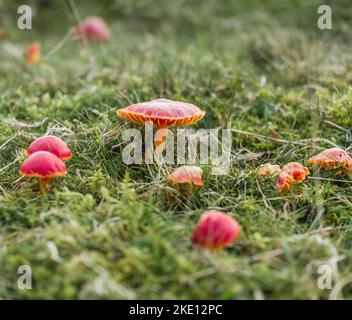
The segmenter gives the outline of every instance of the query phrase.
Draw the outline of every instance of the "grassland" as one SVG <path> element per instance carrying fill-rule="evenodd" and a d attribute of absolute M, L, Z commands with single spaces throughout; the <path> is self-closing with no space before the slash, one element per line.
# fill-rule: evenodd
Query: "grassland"
<path fill-rule="evenodd" d="M 16 3 L 2 2 L 2 22 L 9 34 L 0 45 L 0 297 L 14 299 L 27 298 L 94 299 L 211 299 L 309 299 L 352 298 L 351 272 L 352 250 L 352 178 L 313 171 L 310 178 L 287 194 L 278 195 L 275 190 L 275 179 L 257 180 L 250 172 L 266 161 L 282 165 L 290 161 L 306 162 L 309 157 L 323 148 L 336 145 L 349 150 L 352 144 L 352 61 L 349 20 L 351 8 L 347 1 L 333 1 L 333 30 L 319 30 L 316 26 L 318 1 L 249 1 L 166 1 L 158 4 L 154 1 L 103 1 L 93 8 L 82 1 L 70 1 L 55 5 L 45 1 L 33 2 L 36 9 L 32 31 L 21 31 L 16 28 Z M 166 183 L 167 167 L 139 165 L 127 166 L 122 161 L 121 131 L 132 126 L 118 118 L 114 110 L 134 102 L 150 100 L 158 97 L 191 102 L 206 111 L 206 117 L 195 128 L 230 128 L 234 130 L 230 172 L 222 177 L 205 174 L 205 187 L 185 198 Z M 28 143 L 42 134 L 54 134 L 63 138 L 73 150 L 73 158 L 68 162 L 69 176 L 55 181 L 49 194 L 38 195 L 36 181 L 19 178 L 18 169 Z M 241 238 L 223 252 L 209 253 L 195 249 L 191 242 L 193 227 L 203 210 L 219 209 L 230 213 L 242 226 Z M 114 35 L 108 44 L 101 45 L 71 41 L 65 35 L 79 17 L 98 13 L 106 17 Z M 32 40 L 40 40 L 45 58 L 41 66 L 27 68 L 16 52 L 25 48 Z M 33 290 L 19 290 L 17 268 L 23 264 L 31 265 L 33 275 Z M 331 265 L 334 291 L 318 289 L 319 266 L 323 264 Z"/>

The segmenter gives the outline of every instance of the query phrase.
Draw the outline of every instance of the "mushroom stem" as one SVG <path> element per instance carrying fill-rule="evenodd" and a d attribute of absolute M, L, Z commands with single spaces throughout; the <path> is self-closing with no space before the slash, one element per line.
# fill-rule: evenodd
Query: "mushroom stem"
<path fill-rule="evenodd" d="M 154 141 L 155 145 L 155 151 L 159 154 L 161 154 L 164 150 L 165 149 L 168 132 L 168 127 L 158 127 L 156 132 L 155 135 Z"/>
<path fill-rule="evenodd" d="M 50 178 L 44 178 L 40 179 L 40 188 L 39 190 L 40 194 L 45 194 L 47 190 L 47 187 L 50 181 Z"/>
<path fill-rule="evenodd" d="M 187 192 L 190 197 L 195 191 L 195 189 L 193 183 L 189 183 L 188 185 L 188 189 Z"/>

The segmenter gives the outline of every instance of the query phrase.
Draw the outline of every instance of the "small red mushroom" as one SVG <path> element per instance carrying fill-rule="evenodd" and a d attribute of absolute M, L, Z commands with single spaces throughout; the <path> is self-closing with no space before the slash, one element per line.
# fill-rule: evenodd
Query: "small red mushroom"
<path fill-rule="evenodd" d="M 93 16 L 85 18 L 75 29 L 74 32 L 74 36 L 76 36 L 76 38 L 84 38 L 98 42 L 103 42 L 107 41 L 110 36 L 110 31 L 105 21 L 100 17 L 94 16 Z"/>
<path fill-rule="evenodd" d="M 54 154 L 62 160 L 68 160 L 72 157 L 72 153 L 70 149 L 64 141 L 60 138 L 55 136 L 49 135 L 47 136 L 43 136 L 39 138 L 38 138 L 31 143 L 27 150 L 27 154 L 30 155 L 38 151 L 46 151 L 50 152 Z"/>
<path fill-rule="evenodd" d="M 291 162 L 287 164 L 282 168 L 282 171 L 284 171 L 291 175 L 295 181 L 295 182 L 300 183 L 306 179 L 306 177 L 309 173 L 309 172 L 308 168 L 297 162 Z"/>
<path fill-rule="evenodd" d="M 46 187 L 51 179 L 59 176 L 63 176 L 67 174 L 67 169 L 65 163 L 59 158 L 55 155 L 49 152 L 45 151 L 39 151 L 30 155 L 22 164 L 18 172 L 23 176 L 30 177 L 37 177 L 40 181 L 40 190 L 42 193 L 46 191 Z"/>
<path fill-rule="evenodd" d="M 301 164 L 297 162 L 290 162 L 283 167 L 279 175 L 277 182 L 277 190 L 280 191 L 289 191 L 291 188 L 294 182 L 299 183 L 300 183 L 305 180 L 307 175 L 309 174 L 309 170 Z"/>
<path fill-rule="evenodd" d="M 202 215 L 200 219 L 197 223 L 193 235 L 193 242 L 198 245 L 207 248 L 211 250 L 217 250 L 223 248 L 228 245 L 238 237 L 240 233 L 240 226 L 237 221 L 228 215 L 223 212 L 219 211 L 207 211 Z"/>
<path fill-rule="evenodd" d="M 32 65 L 39 64 L 41 61 L 41 46 L 40 42 L 36 41 L 37 42 L 34 42 L 26 49 L 25 54 L 25 59 L 28 65 Z"/>
<path fill-rule="evenodd" d="M 278 179 L 277 180 L 277 190 L 280 192 L 284 191 L 288 192 L 291 188 L 294 182 L 294 180 L 292 176 L 286 172 L 284 171 L 282 171 L 279 175 Z"/>
<path fill-rule="evenodd" d="M 342 149 L 338 148 L 331 148 L 325 150 L 317 155 L 310 158 L 308 161 L 309 164 L 319 166 L 325 169 L 333 169 L 340 168 L 340 173 L 352 170 L 352 159 L 346 151 Z"/>
<path fill-rule="evenodd" d="M 190 185 L 194 184 L 195 185 L 200 187 L 203 186 L 202 174 L 203 172 L 201 168 L 194 166 L 183 166 L 176 169 L 169 175 L 168 176 L 168 180 L 175 184 L 184 184 L 186 183 Z"/>

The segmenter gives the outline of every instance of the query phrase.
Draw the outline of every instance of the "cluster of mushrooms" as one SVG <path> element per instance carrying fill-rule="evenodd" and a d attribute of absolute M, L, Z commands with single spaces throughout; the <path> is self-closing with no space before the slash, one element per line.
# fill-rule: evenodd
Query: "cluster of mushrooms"
<path fill-rule="evenodd" d="M 33 141 L 26 151 L 27 157 L 21 165 L 19 171 L 22 176 L 34 178 L 38 178 L 40 182 L 40 192 L 45 193 L 50 182 L 53 178 L 66 175 L 67 173 L 67 168 L 64 161 L 71 159 L 72 153 L 70 149 L 64 141 L 58 137 L 49 135 L 47 136 L 43 136 Z"/>
<path fill-rule="evenodd" d="M 168 132 L 168 128 L 175 126 L 184 126 L 191 125 L 199 121 L 205 116 L 205 112 L 193 104 L 165 99 L 156 99 L 148 102 L 134 104 L 125 108 L 117 110 L 117 114 L 124 119 L 140 125 L 149 122 L 156 126 L 157 130 L 154 141 L 157 154 L 162 152 L 165 147 Z M 220 211 L 205 211 L 195 227 L 192 238 L 193 242 L 199 246 L 212 250 L 218 250 L 228 245 L 238 237 L 240 233 L 240 226 L 237 221 L 227 214 Z M 193 190 L 193 186 L 202 187 L 204 184 L 202 177 L 203 172 L 201 168 L 196 166 L 181 166 L 167 176 L 167 180 L 175 186 L 186 184 L 189 190 Z"/>
<path fill-rule="evenodd" d="M 92 41 L 97 43 L 101 43 L 105 42 L 109 39 L 111 32 L 103 18 L 96 16 L 90 16 L 81 21 L 78 26 L 72 29 L 71 34 L 72 38 L 76 40 L 85 40 Z M 24 57 L 25 61 L 29 66 L 38 64 L 42 61 L 41 46 L 40 41 L 35 41 L 29 45 L 26 49 L 24 53 Z M 0 27 L 0 40 L 5 37 L 5 30 Z"/>
<path fill-rule="evenodd" d="M 165 129 L 155 136 L 155 148 L 161 148 L 165 145 L 169 126 L 183 126 L 195 123 L 203 118 L 205 113 L 196 106 L 192 104 L 164 99 L 157 99 L 150 101 L 136 104 L 117 110 L 117 114 L 124 119 L 141 125 L 150 120 L 158 129 Z M 45 192 L 48 184 L 53 177 L 67 175 L 67 169 L 64 161 L 68 160 L 72 157 L 72 152 L 65 142 L 56 136 L 43 136 L 32 142 L 27 150 L 28 157 L 22 164 L 19 171 L 21 175 L 28 177 L 35 177 L 39 179 L 41 192 Z M 195 244 L 211 250 L 217 250 L 225 247 L 238 238 L 241 228 L 237 221 L 227 214 L 220 211 L 205 211 L 195 226 L 192 239 Z M 268 163 L 261 166 L 256 172 L 257 177 L 262 178 L 272 176 L 277 176 L 277 191 L 282 192 L 288 192 L 294 183 L 302 183 L 309 174 L 308 168 L 297 162 L 290 162 L 281 168 L 277 165 Z M 324 170 L 337 169 L 337 174 L 352 173 L 352 159 L 347 152 L 339 148 L 330 148 L 309 159 L 308 164 L 318 166 Z M 175 186 L 184 185 L 193 191 L 193 187 L 201 187 L 205 184 L 202 179 L 203 170 L 196 166 L 182 166 L 175 169 L 167 176 L 167 180 Z"/>
<path fill-rule="evenodd" d="M 304 181 L 309 174 L 308 168 L 297 162 L 291 162 L 280 168 L 279 166 L 268 163 L 261 166 L 257 173 L 257 177 L 262 178 L 270 176 L 277 176 L 277 191 L 282 192 L 289 191 L 294 183 L 298 184 Z M 340 148 L 333 148 L 327 149 L 316 155 L 308 159 L 308 164 L 319 167 L 322 171 L 335 170 L 337 175 L 346 174 L 352 174 L 352 159 L 346 151 Z"/>
<path fill-rule="evenodd" d="M 205 113 L 196 106 L 191 104 L 164 99 L 158 99 L 147 102 L 135 104 L 125 108 L 117 110 L 117 114 L 121 117 L 132 122 L 139 124 L 143 124 L 147 121 L 151 121 L 158 129 L 165 129 L 165 131 L 161 130 L 161 134 L 156 134 L 155 141 L 156 150 L 161 149 L 165 144 L 167 136 L 168 128 L 172 126 L 183 126 L 193 124 L 200 120 L 204 117 Z M 240 233 L 240 227 L 237 221 L 225 213 L 220 211 L 207 211 L 202 216 L 196 225 L 193 236 L 193 242 L 203 247 L 213 250 L 217 250 L 226 246 L 236 239 L 237 239 Z M 294 183 L 298 184 L 303 182 L 309 174 L 308 168 L 297 162 L 291 162 L 281 168 L 277 165 L 273 165 L 269 163 L 260 167 L 257 173 L 257 177 L 265 177 L 274 175 L 278 175 L 277 182 L 277 190 L 280 192 L 288 192 Z M 338 148 L 330 148 L 309 159 L 308 163 L 312 165 L 316 165 L 325 170 L 338 168 L 338 174 L 347 173 L 352 173 L 352 160 L 345 150 Z M 202 168 L 195 166 L 182 166 L 174 170 L 166 179 L 175 185 L 186 184 L 191 188 L 203 186 L 202 173 Z"/>
<path fill-rule="evenodd" d="M 153 123 L 157 129 L 154 141 L 157 154 L 161 153 L 165 147 L 169 127 L 191 125 L 202 119 L 206 113 L 193 104 L 165 99 L 157 99 L 150 101 L 136 104 L 117 110 L 117 114 L 122 118 L 137 124 Z M 22 176 L 39 178 L 41 194 L 47 191 L 50 180 L 56 177 L 67 175 L 67 169 L 64 161 L 68 160 L 72 157 L 72 152 L 65 142 L 56 136 L 44 136 L 33 141 L 27 150 L 28 158 L 21 164 L 19 172 Z M 195 244 L 211 250 L 217 250 L 225 247 L 238 238 L 241 228 L 237 221 L 227 214 L 220 211 L 205 211 L 195 226 L 192 239 Z M 303 182 L 309 174 L 308 168 L 297 162 L 291 162 L 282 167 L 268 163 L 263 165 L 256 172 L 257 177 L 262 178 L 272 176 L 277 176 L 277 191 L 282 192 L 288 192 L 294 184 Z M 338 169 L 338 174 L 352 173 L 352 160 L 345 150 L 338 148 L 330 148 L 307 160 L 309 164 L 316 165 L 325 170 Z M 100 43 L 107 41 L 110 36 L 110 31 L 103 19 L 99 17 L 93 16 L 85 19 L 72 31 L 72 36 L 76 39 L 88 40 Z M 201 187 L 205 184 L 202 179 L 202 168 L 195 166 L 183 166 L 176 169 L 167 176 L 167 180 L 174 185 L 186 185 L 192 192 L 194 187 Z M 26 50 L 24 55 L 27 65 L 36 65 L 42 61 L 40 41 L 35 41 Z M 5 30 L 0 29 L 0 39 L 5 36 Z"/>

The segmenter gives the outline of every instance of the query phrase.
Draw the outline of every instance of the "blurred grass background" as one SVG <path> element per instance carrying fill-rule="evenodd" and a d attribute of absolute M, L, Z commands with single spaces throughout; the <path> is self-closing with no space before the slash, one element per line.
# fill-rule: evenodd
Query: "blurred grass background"
<path fill-rule="evenodd" d="M 162 31 L 173 32 L 179 35 L 194 35 L 199 32 L 213 32 L 219 34 L 226 32 L 239 32 L 245 30 L 261 29 L 275 25 L 298 28 L 306 33 L 323 33 L 316 28 L 317 14 L 317 8 L 321 5 L 329 5 L 333 7 L 334 27 L 330 34 L 348 35 L 352 9 L 348 0 L 326 1 L 316 0 L 306 1 L 302 0 L 282 1 L 268 0 L 264 2 L 259 0 L 237 1 L 228 0 L 212 1 L 190 0 L 160 1 L 147 0 L 133 1 L 114 0 L 90 1 L 77 0 L 73 2 L 67 1 L 33 0 L 25 2 L 34 9 L 34 30 L 40 32 L 62 31 L 67 29 L 67 25 L 75 25 L 76 21 L 72 9 L 72 5 L 77 7 L 80 15 L 85 16 L 94 14 L 103 16 L 110 21 L 124 25 L 128 29 L 136 31 L 156 33 Z M 19 5 L 24 4 L 19 0 L 11 1 L 1 0 L 1 9 L 3 20 L 15 29 L 17 9 Z"/>

